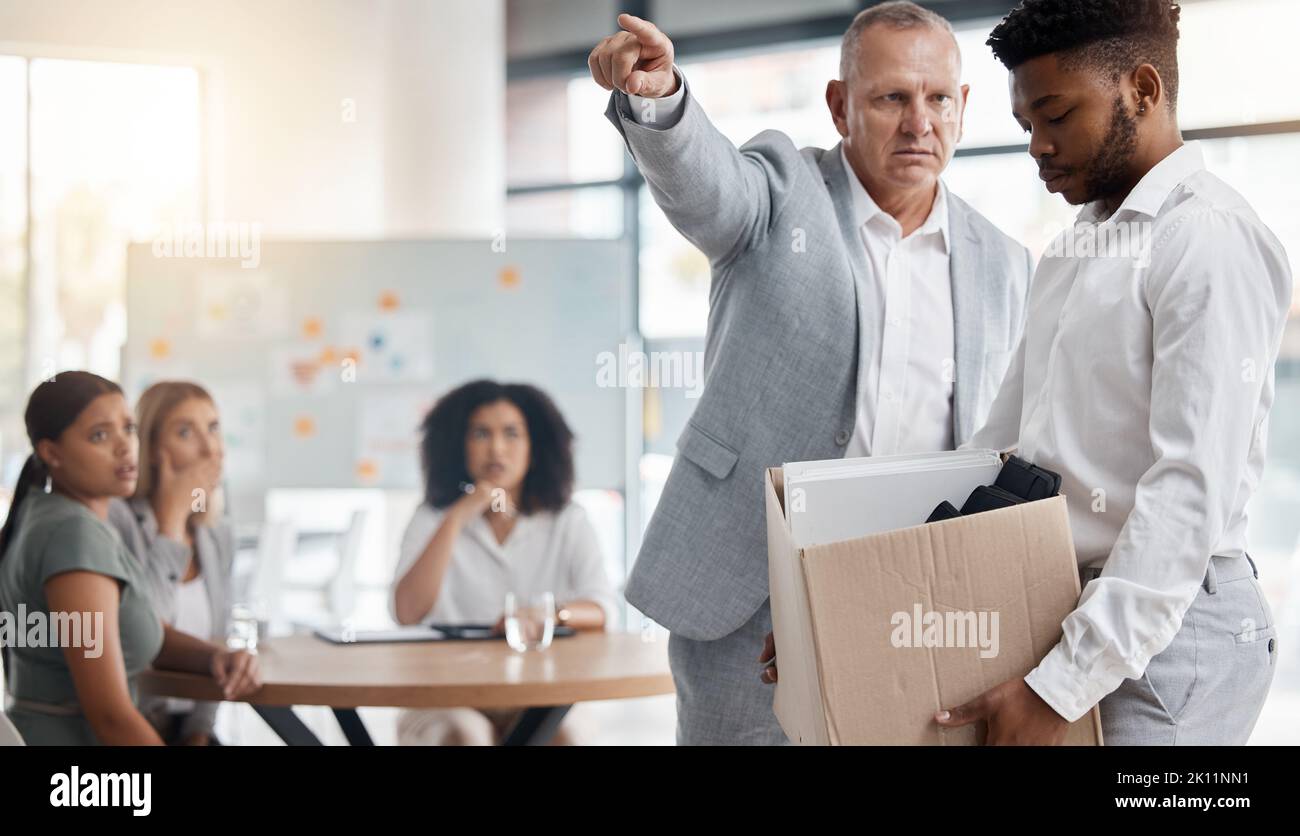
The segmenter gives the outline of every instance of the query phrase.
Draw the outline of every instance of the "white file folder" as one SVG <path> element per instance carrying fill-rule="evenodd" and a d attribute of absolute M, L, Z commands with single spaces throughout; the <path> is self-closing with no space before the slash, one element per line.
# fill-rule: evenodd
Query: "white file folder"
<path fill-rule="evenodd" d="M 784 465 L 785 509 L 794 546 L 798 548 L 846 540 L 923 524 L 938 505 L 946 500 L 959 509 L 977 486 L 994 484 L 1002 465 L 998 451 L 980 449 L 944 452 L 789 463 Z"/>

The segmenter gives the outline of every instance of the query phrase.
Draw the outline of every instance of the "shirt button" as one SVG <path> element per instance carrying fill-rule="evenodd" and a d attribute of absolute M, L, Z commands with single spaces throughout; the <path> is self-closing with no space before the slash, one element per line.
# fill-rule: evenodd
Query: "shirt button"
<path fill-rule="evenodd" d="M 851 437 L 851 433 L 847 430 L 838 432 L 835 438 L 836 445 L 842 446 L 846 445 L 849 441 Z"/>

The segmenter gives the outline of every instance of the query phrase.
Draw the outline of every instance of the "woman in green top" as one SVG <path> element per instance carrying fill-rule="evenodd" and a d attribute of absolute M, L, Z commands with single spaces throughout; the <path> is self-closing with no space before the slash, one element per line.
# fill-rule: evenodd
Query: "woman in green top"
<path fill-rule="evenodd" d="M 15 626 L 14 635 L 0 636 L 9 645 L 7 669 L 12 703 L 9 716 L 29 745 L 161 744 L 159 735 L 136 707 L 135 677 L 148 666 L 212 674 L 228 699 L 249 695 L 261 686 L 256 658 L 242 651 L 233 652 L 174 630 L 162 623 L 149 601 L 144 573 L 106 521 L 110 498 L 130 496 L 135 487 L 138 446 L 134 420 L 118 385 L 88 372 L 64 372 L 36 387 L 25 411 L 26 429 L 34 450 L 23 467 L 0 538 L 0 607 Z"/>

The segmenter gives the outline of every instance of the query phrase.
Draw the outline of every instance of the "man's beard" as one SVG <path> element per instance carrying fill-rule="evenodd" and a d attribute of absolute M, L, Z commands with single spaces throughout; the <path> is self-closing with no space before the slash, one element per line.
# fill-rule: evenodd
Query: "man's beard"
<path fill-rule="evenodd" d="M 1099 151 L 1083 168 L 1087 196 L 1084 202 L 1092 202 L 1110 197 L 1127 189 L 1130 184 L 1131 162 L 1136 153 L 1137 141 L 1137 120 L 1127 112 L 1122 97 L 1117 96 L 1114 102 L 1111 122 Z"/>

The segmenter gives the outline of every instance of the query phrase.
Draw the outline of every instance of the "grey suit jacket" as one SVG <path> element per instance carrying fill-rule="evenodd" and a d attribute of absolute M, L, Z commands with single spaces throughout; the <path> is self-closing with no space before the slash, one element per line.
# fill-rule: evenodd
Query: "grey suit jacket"
<path fill-rule="evenodd" d="M 190 552 L 184 545 L 160 534 L 156 517 L 149 503 L 141 498 L 110 501 L 108 521 L 117 531 L 128 549 L 142 564 L 146 571 L 149 597 L 162 620 L 170 624 L 175 622 L 177 591 L 189 563 Z M 224 646 L 228 627 L 234 552 L 233 533 L 228 523 L 220 521 L 215 524 L 195 528 L 194 537 L 200 573 L 204 577 L 212 622 L 212 635 L 197 637 Z M 198 733 L 211 734 L 218 704 L 210 702 L 197 702 L 194 710 L 185 720 L 180 731 L 182 738 Z M 162 735 L 169 732 L 165 699 L 141 697 L 140 710 Z"/>
<path fill-rule="evenodd" d="M 605 115 L 619 129 L 655 200 L 676 228 L 711 260 L 712 275 L 705 353 L 705 389 L 677 445 L 677 456 L 626 587 L 626 599 L 652 619 L 687 639 L 716 640 L 743 626 L 769 596 L 762 474 L 782 462 L 842 458 L 855 426 L 861 305 L 874 305 L 868 261 L 854 219 L 849 180 L 838 149 L 796 148 L 786 134 L 765 130 L 738 150 L 713 127 L 688 89 L 680 120 L 670 128 L 655 131 L 632 120 L 626 95 L 614 92 Z M 956 347 L 953 420 L 956 443 L 963 443 L 984 420 L 1020 335 L 1033 262 L 1027 250 L 954 195 L 949 197 L 950 259 Z M 806 246 L 791 246 L 798 235 Z"/>

